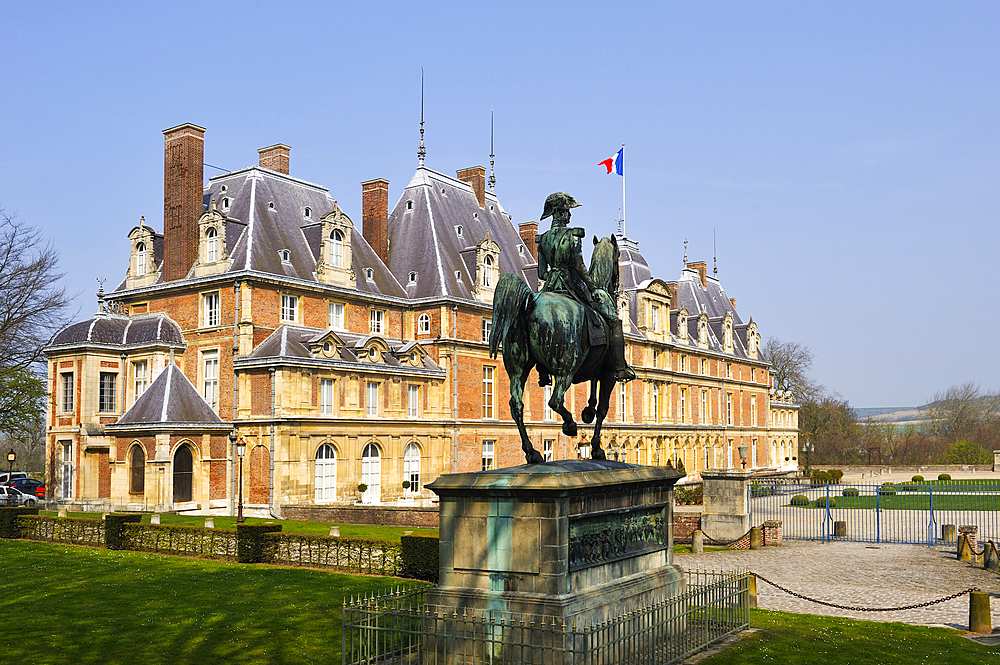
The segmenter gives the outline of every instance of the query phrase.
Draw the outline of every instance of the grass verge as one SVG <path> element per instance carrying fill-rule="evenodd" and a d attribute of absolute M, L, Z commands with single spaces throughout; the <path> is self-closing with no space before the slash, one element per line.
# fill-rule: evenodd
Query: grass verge
<path fill-rule="evenodd" d="M 217 562 L 26 541 L 0 541 L 0 554 L 5 572 L 0 581 L 0 613 L 8 619 L 0 637 L 0 650 L 8 663 L 281 663 L 340 662 L 341 614 L 343 597 L 370 592 L 400 583 L 398 579 L 358 576 L 319 571 Z"/>
<path fill-rule="evenodd" d="M 938 664 L 959 665 L 994 665 L 1000 661 L 1000 647 L 989 647 L 967 640 L 961 632 L 953 629 L 916 626 L 900 623 L 871 622 L 843 618 L 789 613 L 765 610 L 751 610 L 751 626 L 760 629 L 718 654 L 701 661 L 703 665 L 759 665 L 763 663 L 793 663 L 797 665 L 871 665 L 890 664 L 895 665 Z"/>

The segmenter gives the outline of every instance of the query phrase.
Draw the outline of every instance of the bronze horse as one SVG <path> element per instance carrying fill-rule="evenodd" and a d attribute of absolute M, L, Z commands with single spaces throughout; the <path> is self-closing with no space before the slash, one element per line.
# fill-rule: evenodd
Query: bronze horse
<path fill-rule="evenodd" d="M 547 405 L 563 417 L 562 432 L 568 436 L 577 436 L 577 424 L 564 405 L 564 396 L 571 384 L 591 381 L 590 398 L 582 416 L 585 423 L 596 422 L 591 442 L 591 458 L 597 460 L 607 459 L 601 445 L 600 433 L 615 382 L 615 363 L 608 344 L 590 346 L 584 306 L 574 298 L 558 292 L 533 292 L 519 276 L 508 272 L 499 279 L 494 295 L 492 327 L 490 337 L 490 358 L 495 357 L 502 344 L 503 361 L 510 383 L 510 411 L 519 431 L 527 463 L 543 463 L 545 458 L 531 445 L 523 420 L 523 390 L 532 369 L 537 365 L 546 370 L 551 377 L 553 389 Z M 619 288 L 619 249 L 614 236 L 596 240 L 589 271 L 593 281 L 614 298 Z M 609 325 L 599 316 L 605 329 Z"/>

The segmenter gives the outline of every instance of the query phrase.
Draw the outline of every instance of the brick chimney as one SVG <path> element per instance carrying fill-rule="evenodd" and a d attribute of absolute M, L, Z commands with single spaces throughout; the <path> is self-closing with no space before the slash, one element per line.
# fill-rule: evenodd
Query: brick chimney
<path fill-rule="evenodd" d="M 362 183 L 362 216 L 363 236 L 383 262 L 387 265 L 388 253 L 388 236 L 387 232 L 388 214 L 388 189 L 389 181 L 382 179 L 375 179 Z"/>
<path fill-rule="evenodd" d="M 687 264 L 687 268 L 695 270 L 699 273 L 700 278 L 703 288 L 707 288 L 707 264 L 703 260 L 698 262 L 692 262 Z"/>
<path fill-rule="evenodd" d="M 287 175 L 289 174 L 289 159 L 290 147 L 283 144 L 277 144 L 269 147 L 259 149 L 259 166 L 274 171 Z"/>
<path fill-rule="evenodd" d="M 485 195 L 486 169 L 482 166 L 475 166 L 456 171 L 457 179 L 470 185 L 475 193 L 480 208 L 485 208 Z"/>
<path fill-rule="evenodd" d="M 730 301 L 734 310 L 736 309 L 736 299 L 734 298 L 730 298 Z"/>
<path fill-rule="evenodd" d="M 204 128 L 187 123 L 164 131 L 165 140 L 163 280 L 170 281 L 185 278 L 197 258 L 198 242 L 198 220 L 203 210 L 203 170 Z"/>
<path fill-rule="evenodd" d="M 534 221 L 519 223 L 519 232 L 523 243 L 527 248 L 533 258 L 537 261 L 537 250 L 536 237 L 538 229 L 538 222 Z"/>

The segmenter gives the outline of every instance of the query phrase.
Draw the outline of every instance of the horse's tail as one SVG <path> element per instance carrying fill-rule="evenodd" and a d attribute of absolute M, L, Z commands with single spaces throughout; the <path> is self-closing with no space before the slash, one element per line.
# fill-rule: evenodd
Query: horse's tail
<path fill-rule="evenodd" d="M 512 273 L 506 273 L 500 279 L 495 289 L 493 303 L 493 317 L 489 339 L 491 359 L 497 356 L 501 343 L 505 340 L 512 326 L 516 326 L 524 314 L 530 313 L 534 305 L 533 293 L 522 278 Z"/>

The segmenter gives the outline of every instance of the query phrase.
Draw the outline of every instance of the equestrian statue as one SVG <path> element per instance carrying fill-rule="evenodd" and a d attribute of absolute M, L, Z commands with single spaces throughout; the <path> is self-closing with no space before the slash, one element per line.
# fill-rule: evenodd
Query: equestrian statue
<path fill-rule="evenodd" d="M 568 436 L 577 436 L 577 424 L 564 405 L 564 395 L 572 384 L 591 381 L 590 398 L 581 416 L 586 424 L 597 420 L 591 442 L 591 459 L 606 460 L 599 436 L 615 383 L 635 379 L 635 374 L 626 361 L 624 336 L 614 299 L 619 289 L 619 249 L 614 235 L 595 241 L 589 270 L 584 266 L 580 241 L 586 234 L 583 228 L 569 226 L 571 208 L 580 206 L 568 193 L 556 192 L 546 199 L 541 220 L 552 218 L 550 230 L 536 237 L 538 249 L 538 278 L 545 282 L 539 292 L 533 292 L 520 277 L 512 273 L 503 274 L 494 292 L 492 327 L 490 337 L 490 356 L 495 358 L 501 347 L 510 385 L 510 410 L 522 439 L 522 449 L 529 464 L 544 462 L 544 458 L 531 444 L 523 420 L 523 391 L 532 369 L 538 367 L 539 386 L 552 384 L 552 393 L 547 405 L 563 418 L 562 431 Z"/>

